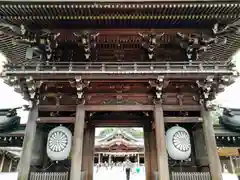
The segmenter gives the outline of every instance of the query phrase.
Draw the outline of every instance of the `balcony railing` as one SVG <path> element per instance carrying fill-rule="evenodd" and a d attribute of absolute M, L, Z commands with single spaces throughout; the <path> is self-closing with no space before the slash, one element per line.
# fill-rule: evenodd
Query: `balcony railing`
<path fill-rule="evenodd" d="M 10 64 L 6 66 L 6 73 L 24 73 L 22 74 L 29 73 L 68 73 L 66 74 L 73 73 L 79 73 L 86 74 L 91 73 L 95 74 L 100 73 L 120 73 L 118 74 L 126 73 L 124 74 L 131 73 L 139 73 L 143 74 L 160 73 L 192 73 L 190 72 L 197 73 L 228 73 L 232 74 L 232 70 L 229 69 L 227 64 L 223 62 L 204 62 L 196 61 L 191 63 L 187 62 L 48 62 L 50 63 L 42 62 L 32 62 L 25 64 L 20 63 L 18 64 Z"/>

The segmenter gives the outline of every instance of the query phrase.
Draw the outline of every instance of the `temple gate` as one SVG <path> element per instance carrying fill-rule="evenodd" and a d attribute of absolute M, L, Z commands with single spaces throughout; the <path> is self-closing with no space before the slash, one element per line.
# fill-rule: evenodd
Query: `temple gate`
<path fill-rule="evenodd" d="M 239 19 L 240 3 L 220 2 L 189 2 L 140 2 L 78 2 L 74 3 L 68 2 L 28 2 L 24 3 L 8 2 L 0 5 L 1 12 L 0 23 L 1 30 L 0 41 L 5 46 L 0 48 L 7 57 L 2 74 L 6 83 L 14 87 L 16 91 L 22 93 L 24 98 L 29 101 L 30 114 L 26 125 L 22 155 L 18 166 L 19 180 L 32 180 L 37 177 L 42 180 L 47 176 L 58 180 L 62 178 L 73 180 L 92 180 L 93 174 L 94 134 L 96 126 L 139 126 L 144 128 L 146 179 L 171 180 L 184 179 L 218 180 L 222 178 L 222 170 L 219 159 L 210 111 L 214 108 L 211 103 L 216 94 L 232 83 L 237 75 L 234 63 L 229 60 L 240 45 L 239 26 Z M 41 170 L 34 169 L 32 165 L 39 166 Z M 44 170 L 48 163 L 52 164 L 48 169 Z M 39 142 L 44 143 L 38 147 Z"/>

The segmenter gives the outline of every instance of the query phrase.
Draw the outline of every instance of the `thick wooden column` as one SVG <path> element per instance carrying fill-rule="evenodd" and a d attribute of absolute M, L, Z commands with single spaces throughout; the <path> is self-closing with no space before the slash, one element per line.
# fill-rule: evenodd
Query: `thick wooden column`
<path fill-rule="evenodd" d="M 88 159 L 88 175 L 87 180 L 93 180 L 93 169 L 94 153 L 95 137 L 95 127 L 92 125 L 90 125 L 89 130 L 89 144 Z"/>
<path fill-rule="evenodd" d="M 157 160 L 156 156 L 157 158 L 156 146 L 156 142 L 155 129 L 152 128 L 151 132 L 150 133 L 150 141 L 151 157 L 151 166 L 152 172 L 157 172 L 158 170 L 157 164 Z M 154 178 L 154 174 L 152 174 L 152 179 Z"/>
<path fill-rule="evenodd" d="M 87 123 L 85 126 L 84 133 L 83 142 L 84 146 L 83 149 L 82 164 L 82 171 L 84 172 L 85 176 L 84 180 L 85 179 L 87 179 L 88 165 L 88 161 L 89 145 L 90 133 L 89 129 L 89 125 Z"/>
<path fill-rule="evenodd" d="M 85 111 L 83 107 L 83 105 L 78 105 L 76 109 L 76 118 L 75 123 L 73 140 L 72 153 L 71 167 L 70 180 L 81 180 L 82 159 L 83 145 L 83 138 L 85 119 Z"/>
<path fill-rule="evenodd" d="M 146 123 L 144 126 L 143 131 L 144 129 L 144 154 L 145 158 L 144 156 L 145 168 L 146 180 L 151 180 L 151 176 L 152 172 L 151 167 L 151 160 L 150 145 L 150 130 L 151 132 L 150 124 Z"/>
<path fill-rule="evenodd" d="M 156 135 L 156 147 L 157 155 L 158 173 L 158 180 L 168 180 L 170 179 L 169 174 L 168 157 L 166 149 L 165 134 L 164 120 L 163 111 L 161 105 L 155 105 L 154 114 L 155 127 Z"/>
<path fill-rule="evenodd" d="M 28 120 L 26 125 L 24 139 L 22 148 L 22 152 L 19 164 L 18 165 L 18 180 L 28 180 L 29 172 L 31 164 L 32 156 L 32 152 L 34 144 L 35 137 L 37 124 L 36 125 L 36 121 L 38 116 L 38 106 L 37 106 L 34 104 L 30 112 L 29 113 Z"/>
<path fill-rule="evenodd" d="M 94 153 L 94 149 L 95 131 L 95 127 L 92 125 L 88 123 L 87 123 L 85 127 L 84 134 L 84 142 L 83 140 L 84 145 L 83 149 L 82 170 L 84 173 L 84 180 L 92 179 L 93 177 L 93 167 Z"/>
<path fill-rule="evenodd" d="M 221 180 L 222 178 L 222 170 L 220 160 L 218 154 L 215 137 L 213 125 L 212 119 L 210 115 L 210 111 L 205 110 L 204 106 L 202 109 L 203 126 L 204 138 L 205 140 L 208 157 L 209 162 L 209 166 L 212 179 L 213 180 Z"/>

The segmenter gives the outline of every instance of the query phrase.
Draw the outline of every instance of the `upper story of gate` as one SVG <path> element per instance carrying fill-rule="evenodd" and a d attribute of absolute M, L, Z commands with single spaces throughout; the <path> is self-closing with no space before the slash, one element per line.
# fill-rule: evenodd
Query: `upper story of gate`
<path fill-rule="evenodd" d="M 72 2 L 51 1 L 27 2 L 14 1 L 0 4 L 0 49 L 9 61 L 7 70 L 18 71 L 29 71 L 39 73 L 39 71 L 71 71 L 92 73 L 100 71 L 112 73 L 116 71 L 130 72 L 137 71 L 144 73 L 157 72 L 165 73 L 172 71 L 179 73 L 186 70 L 194 71 L 198 70 L 211 72 L 228 73 L 232 66 L 231 57 L 237 50 L 240 45 L 240 12 L 240 4 L 235 1 L 206 1 L 202 2 L 194 1 L 154 1 L 134 2 L 126 1 L 108 2 L 88 1 L 82 2 L 78 1 Z"/>
<path fill-rule="evenodd" d="M 172 92 L 180 94 L 184 93 L 197 94 L 203 94 L 203 99 L 211 99 L 209 93 L 213 95 L 223 89 L 223 85 L 228 85 L 232 83 L 232 78 L 235 74 L 234 65 L 231 58 L 240 46 L 240 3 L 236 1 L 146 1 L 142 2 L 132 1 L 93 1 L 77 1 L 73 2 L 53 1 L 16 1 L 1 3 L 0 8 L 0 49 L 7 60 L 3 74 L 6 82 L 15 87 L 17 91 L 21 92 L 30 99 L 50 92 L 49 87 L 54 88 L 54 97 L 62 97 L 59 92 L 73 94 L 81 100 L 83 93 L 83 89 L 94 98 L 96 93 L 102 98 L 100 91 L 109 97 L 106 93 L 114 91 L 116 97 L 122 99 L 118 94 L 127 91 L 136 99 L 136 91 L 145 94 L 156 94 L 157 99 L 161 99 L 163 93 Z M 174 95 L 177 103 L 179 97 Z M 128 93 L 125 97 L 130 98 Z"/>

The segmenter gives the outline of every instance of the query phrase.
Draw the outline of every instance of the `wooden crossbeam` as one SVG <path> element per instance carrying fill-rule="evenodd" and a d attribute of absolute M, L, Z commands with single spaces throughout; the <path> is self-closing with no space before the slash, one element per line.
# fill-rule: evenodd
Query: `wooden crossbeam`
<path fill-rule="evenodd" d="M 154 105 L 84 105 L 85 112 L 86 111 L 95 111 L 93 112 L 100 111 L 153 111 Z M 76 110 L 76 105 L 58 105 L 60 106 L 52 105 L 39 105 L 39 111 L 49 111 L 47 112 L 56 111 L 66 111 L 75 112 Z M 200 111 L 200 105 L 162 105 L 163 110 L 166 111 Z"/>

